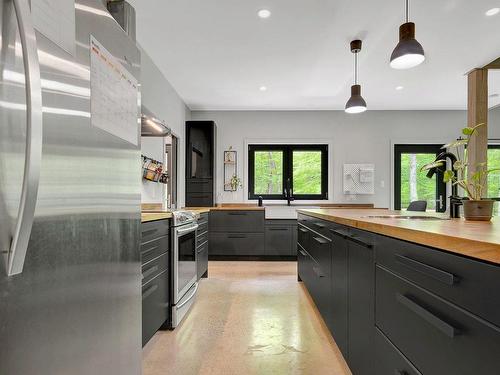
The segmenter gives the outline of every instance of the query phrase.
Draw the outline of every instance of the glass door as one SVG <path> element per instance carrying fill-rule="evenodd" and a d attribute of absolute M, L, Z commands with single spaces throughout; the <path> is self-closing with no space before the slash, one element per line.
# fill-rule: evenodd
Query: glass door
<path fill-rule="evenodd" d="M 488 175 L 488 198 L 492 198 L 500 201 L 500 171 L 496 171 Z M 493 145 L 488 145 L 488 169 L 500 169 L 500 144 Z M 494 216 L 500 216 L 500 210 L 499 208 L 500 202 L 494 203 Z"/>
<path fill-rule="evenodd" d="M 427 211 L 445 212 L 447 199 L 446 194 L 446 185 L 443 181 L 443 177 L 442 173 L 436 173 L 432 179 L 426 177 L 426 172 L 421 172 L 420 169 L 423 165 L 433 162 L 438 154 L 442 152 L 441 145 L 403 144 L 395 145 L 394 172 L 394 210 L 405 210 L 412 201 L 422 200 L 427 202 Z"/>

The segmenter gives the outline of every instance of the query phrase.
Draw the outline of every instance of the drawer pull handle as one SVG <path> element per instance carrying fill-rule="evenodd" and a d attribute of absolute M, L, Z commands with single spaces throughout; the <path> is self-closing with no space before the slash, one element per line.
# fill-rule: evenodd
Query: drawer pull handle
<path fill-rule="evenodd" d="M 325 228 L 325 224 L 323 224 L 318 222 L 314 224 L 316 225 L 316 226 L 320 228 Z"/>
<path fill-rule="evenodd" d="M 205 232 L 199 233 L 196 235 L 199 237 L 203 236 L 208 233 L 208 231 L 203 231 Z"/>
<path fill-rule="evenodd" d="M 329 240 L 328 242 L 328 240 L 321 237 L 313 237 L 313 239 L 317 242 L 321 244 L 326 244 L 330 242 Z"/>
<path fill-rule="evenodd" d="M 415 302 L 409 298 L 401 294 L 397 294 L 396 297 L 398 302 L 432 325 L 443 333 L 450 338 L 454 338 L 458 334 L 458 330 L 446 322 L 436 316 Z"/>
<path fill-rule="evenodd" d="M 394 375 L 409 375 L 408 372 L 404 371 L 405 370 L 400 370 L 396 369 L 394 372 Z"/>
<path fill-rule="evenodd" d="M 149 268 L 144 272 L 143 273 L 142 278 L 144 279 L 155 273 L 157 270 L 158 272 L 159 267 L 160 266 L 156 265 Z"/>
<path fill-rule="evenodd" d="M 301 255 L 307 257 L 308 254 L 305 251 L 300 244 L 298 244 L 299 248 L 298 249 Z"/>
<path fill-rule="evenodd" d="M 303 233 L 307 233 L 308 232 L 307 229 L 300 227 L 299 226 L 299 230 Z"/>
<path fill-rule="evenodd" d="M 368 243 L 360 239 L 353 235 L 347 235 L 346 237 L 351 241 L 356 243 L 367 248 L 373 248 L 373 244 Z"/>
<path fill-rule="evenodd" d="M 270 231 L 286 231 L 289 229 L 287 228 L 269 228 Z"/>
<path fill-rule="evenodd" d="M 143 300 L 150 296 L 153 293 L 158 289 L 158 284 L 156 284 L 151 286 L 142 293 L 142 298 Z"/>
<path fill-rule="evenodd" d="M 399 254 L 395 254 L 396 261 L 404 266 L 422 274 L 426 275 L 436 280 L 451 286 L 458 282 L 458 278 L 453 274 L 434 267 Z"/>
<path fill-rule="evenodd" d="M 245 216 L 248 214 L 244 212 L 229 212 L 228 215 L 233 216 Z"/>
<path fill-rule="evenodd" d="M 313 268 L 312 266 L 313 270 L 317 276 L 321 278 L 324 277 L 323 273 L 322 273 L 320 268 L 318 267 L 313 266 Z"/>
<path fill-rule="evenodd" d="M 152 247 L 141 252 L 141 255 L 144 256 L 155 250 L 159 248 L 159 246 L 156 246 Z"/>
<path fill-rule="evenodd" d="M 343 238 L 344 238 L 348 237 L 348 233 L 346 231 L 342 230 L 340 230 L 330 229 L 330 232 L 339 236 Z"/>
<path fill-rule="evenodd" d="M 157 233 L 157 229 L 150 229 L 152 230 L 147 230 L 142 232 L 142 237 L 148 236 L 155 233 L 156 231 Z"/>
<path fill-rule="evenodd" d="M 248 238 L 244 235 L 228 235 L 228 238 L 233 239 L 239 239 Z"/>

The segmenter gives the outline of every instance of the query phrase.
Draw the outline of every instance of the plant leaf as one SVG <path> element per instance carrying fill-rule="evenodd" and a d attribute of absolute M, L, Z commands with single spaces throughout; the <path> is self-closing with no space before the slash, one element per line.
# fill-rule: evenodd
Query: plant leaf
<path fill-rule="evenodd" d="M 445 145 L 441 147 L 441 149 L 445 149 L 458 147 L 464 145 L 466 145 L 468 142 L 468 140 L 464 139 L 461 139 L 454 141 Z"/>
<path fill-rule="evenodd" d="M 435 168 L 444 166 L 445 164 L 445 160 L 439 160 L 423 165 L 420 169 L 421 172 Z"/>
<path fill-rule="evenodd" d="M 443 181 L 446 183 L 447 183 L 453 180 L 455 176 L 453 171 L 451 170 L 446 170 L 444 173 L 443 177 Z"/>

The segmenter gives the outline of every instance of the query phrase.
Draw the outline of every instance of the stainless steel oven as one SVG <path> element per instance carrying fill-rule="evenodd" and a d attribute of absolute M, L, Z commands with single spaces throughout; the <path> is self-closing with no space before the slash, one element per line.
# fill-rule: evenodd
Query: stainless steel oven
<path fill-rule="evenodd" d="M 187 313 L 194 302 L 198 286 L 197 280 L 196 249 L 196 235 L 198 226 L 197 221 L 197 215 L 189 211 L 175 211 L 173 214 L 173 246 L 172 263 L 173 285 L 172 318 L 171 323 L 172 328 L 177 327 Z"/>

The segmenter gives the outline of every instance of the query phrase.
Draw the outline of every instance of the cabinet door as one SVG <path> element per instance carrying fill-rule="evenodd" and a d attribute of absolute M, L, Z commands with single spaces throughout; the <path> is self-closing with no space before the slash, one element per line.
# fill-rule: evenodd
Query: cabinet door
<path fill-rule="evenodd" d="M 169 304 L 168 271 L 164 271 L 163 273 L 142 287 L 142 344 L 144 346 L 169 317 Z"/>
<path fill-rule="evenodd" d="M 349 314 L 349 321 L 348 328 L 349 332 L 348 359 L 348 363 L 351 369 L 352 373 L 358 375 L 373 374 L 374 326 L 374 300 L 375 292 L 374 261 L 373 249 L 363 245 L 359 242 L 355 242 L 349 239 L 348 242 L 348 268 L 349 296 L 348 300 Z"/>
<path fill-rule="evenodd" d="M 197 278 L 198 280 L 207 272 L 208 268 L 208 241 L 204 243 L 200 245 L 200 246 L 197 250 Z"/>
<path fill-rule="evenodd" d="M 265 237 L 266 247 L 265 252 L 267 256 L 287 256 L 294 255 L 292 251 L 292 242 L 293 240 L 292 227 L 288 226 L 274 226 L 267 226 L 265 229 Z"/>
<path fill-rule="evenodd" d="M 334 339 L 346 360 L 348 357 L 348 243 L 346 238 L 340 235 L 335 235 L 332 240 L 332 276 L 331 281 L 332 297 L 331 316 L 332 326 L 331 328 Z"/>

